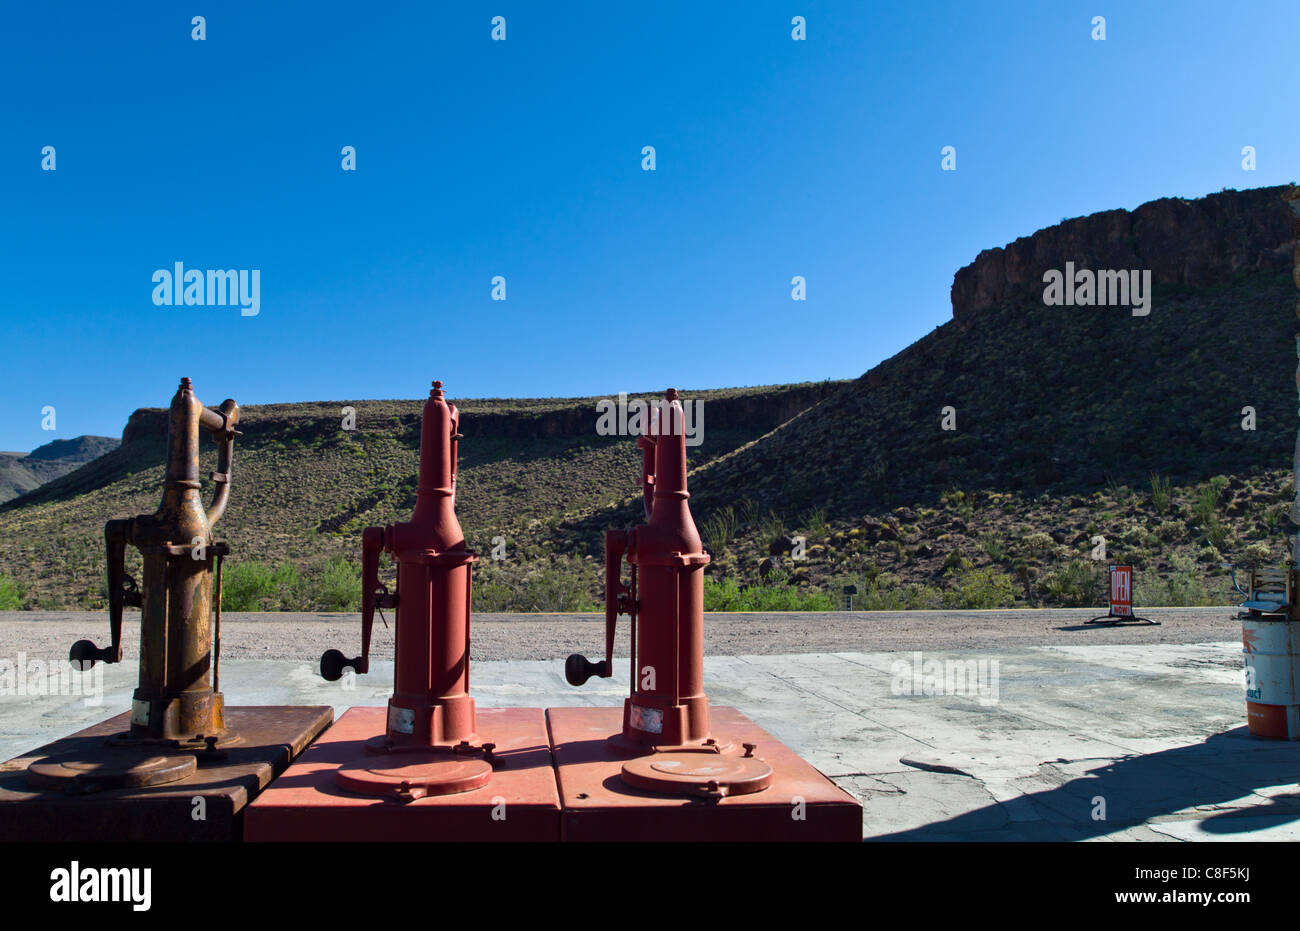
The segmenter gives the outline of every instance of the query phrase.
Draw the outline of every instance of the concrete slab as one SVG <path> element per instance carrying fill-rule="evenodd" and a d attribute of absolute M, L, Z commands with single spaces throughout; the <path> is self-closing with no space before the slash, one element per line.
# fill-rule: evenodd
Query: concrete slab
<path fill-rule="evenodd" d="M 914 652 L 837 652 L 706 657 L 704 681 L 712 703 L 733 706 L 864 802 L 865 838 L 900 840 L 990 839 L 1181 840 L 1291 837 L 1291 824 L 1300 824 L 1300 745 L 1255 739 L 1246 734 L 1240 641 L 1226 637 L 1218 642 L 1009 646 L 924 652 L 918 669 Z M 319 679 L 313 662 L 232 658 L 222 662 L 222 689 L 233 704 L 330 704 L 340 716 L 348 707 L 384 705 L 392 689 L 392 661 L 374 660 L 371 675 L 329 684 Z M 613 677 L 575 689 L 565 684 L 560 660 L 508 660 L 474 663 L 470 685 L 480 707 L 617 707 L 628 692 L 627 658 L 616 658 Z M 137 672 L 130 662 L 104 672 L 102 702 L 90 707 L 76 695 L 0 696 L 0 758 L 10 757 L 127 708 Z M 976 670 L 971 682 L 947 681 L 948 663 Z M 944 670 L 937 683 L 926 681 L 926 662 Z"/>

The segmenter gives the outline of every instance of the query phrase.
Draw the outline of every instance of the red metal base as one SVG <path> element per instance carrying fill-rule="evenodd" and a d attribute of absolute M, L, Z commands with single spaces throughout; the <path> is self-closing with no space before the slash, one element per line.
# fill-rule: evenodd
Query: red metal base
<path fill-rule="evenodd" d="M 336 783 L 336 772 L 353 760 L 373 767 L 383 762 L 363 750 L 366 740 L 386 730 L 386 708 L 351 708 L 245 811 L 245 840 L 254 841 L 558 841 L 560 809 L 543 712 L 539 709 L 478 709 L 477 737 L 494 745 L 489 782 L 482 787 L 454 794 L 421 796 L 408 801 L 349 792 Z M 395 763 L 411 756 L 394 753 Z"/>
<path fill-rule="evenodd" d="M 772 768 L 771 783 L 766 789 L 714 800 L 655 793 L 631 786 L 621 776 L 629 756 L 608 745 L 607 738 L 622 728 L 621 708 L 551 708 L 546 712 L 563 811 L 562 840 L 571 841 L 862 841 L 862 807 L 855 799 L 734 708 L 713 706 L 711 728 L 719 743 L 755 744 L 754 756 Z M 743 759 L 738 750 L 722 755 L 725 760 Z"/>

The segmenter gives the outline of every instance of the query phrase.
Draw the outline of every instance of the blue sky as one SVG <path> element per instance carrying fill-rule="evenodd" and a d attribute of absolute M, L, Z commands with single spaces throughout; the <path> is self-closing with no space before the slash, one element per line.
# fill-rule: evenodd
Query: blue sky
<path fill-rule="evenodd" d="M 855 377 L 949 319 L 952 274 L 980 252 L 1070 217 L 1154 200 L 1300 179 L 1300 126 L 1293 113 L 1300 9 L 1297 3 L 962 2 L 492 3 L 63 3 L 7 5 L 0 28 L 0 332 L 8 352 L 0 372 L 0 449 L 20 450 L 83 433 L 118 435 L 133 408 L 165 405 L 184 374 L 206 403 L 422 397 L 436 376 L 454 397 L 571 396 Z M 152 274 L 180 260 L 186 268 L 260 270 L 261 312 L 245 318 L 234 307 L 154 306 Z M 943 146 L 957 147 L 957 171 L 939 170 Z M 807 278 L 807 302 L 791 301 L 793 276 Z M 1242 146 L 1257 148 L 1258 170 L 1241 170 Z M 806 17 L 807 41 L 791 40 L 792 16 Z M 1106 16 L 1106 41 L 1091 40 L 1092 16 Z M 494 15 L 506 17 L 506 42 L 490 40 Z M 507 301 L 490 300 L 494 275 L 505 276 Z M 656 146 L 656 171 L 642 171 L 642 146 Z M 55 146 L 56 171 L 41 171 L 41 149 Z M 356 147 L 357 171 L 340 169 L 345 145 Z M 207 39 L 193 41 L 191 16 L 205 16 Z M 44 406 L 56 407 L 56 430 L 41 430 Z"/>

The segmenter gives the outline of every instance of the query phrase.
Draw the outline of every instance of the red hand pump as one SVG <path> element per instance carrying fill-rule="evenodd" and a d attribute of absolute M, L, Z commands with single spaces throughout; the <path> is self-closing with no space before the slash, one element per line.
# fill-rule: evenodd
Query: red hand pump
<path fill-rule="evenodd" d="M 337 680 L 348 666 L 358 673 L 368 673 L 369 652 L 375 609 L 395 608 L 395 690 L 389 701 L 386 732 L 366 743 L 372 753 L 395 755 L 392 759 L 365 759 L 341 768 L 338 782 L 355 791 L 411 797 L 465 791 L 484 785 L 491 777 L 491 744 L 477 744 L 475 704 L 469 693 L 471 565 L 478 558 L 467 546 L 454 510 L 459 412 L 445 400 L 441 381 L 435 381 L 423 410 L 420 468 L 415 511 L 410 521 L 363 531 L 362 653 L 352 660 L 333 649 L 321 656 L 321 675 L 328 680 Z M 388 552 L 397 563 L 397 588 L 391 595 L 378 579 L 379 553 Z"/>
<path fill-rule="evenodd" d="M 631 753 L 655 753 L 653 763 L 634 761 L 624 766 L 622 778 L 637 787 L 672 793 L 735 794 L 758 791 L 770 784 L 772 769 L 752 755 L 753 745 L 746 746 L 745 757 L 705 760 L 698 753 L 722 754 L 732 750 L 730 742 L 714 737 L 710 731 L 708 700 L 703 688 L 703 568 L 709 561 L 689 508 L 684 413 L 677 391 L 671 388 L 652 413 L 649 433 L 637 439 L 643 455 L 641 484 L 647 523 L 627 531 L 606 531 L 606 636 L 604 661 L 593 663 L 577 653 L 569 657 L 564 668 L 570 685 L 581 686 L 591 676 L 611 676 L 617 615 L 628 614 L 631 624 L 631 696 L 625 701 L 622 732 L 611 737 L 610 744 Z M 630 585 L 622 583 L 621 564 L 624 559 L 632 566 Z"/>

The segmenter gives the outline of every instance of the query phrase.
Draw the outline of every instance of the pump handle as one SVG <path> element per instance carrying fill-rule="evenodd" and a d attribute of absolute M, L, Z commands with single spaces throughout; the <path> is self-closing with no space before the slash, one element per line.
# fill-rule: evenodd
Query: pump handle
<path fill-rule="evenodd" d="M 565 662 L 565 676 L 570 685 L 581 686 L 592 676 L 608 678 L 612 675 L 612 664 L 617 618 L 620 613 L 632 614 L 635 608 L 630 597 L 632 591 L 622 583 L 621 566 L 628 544 L 628 535 L 626 531 L 610 530 L 605 533 L 605 659 L 595 664 L 582 655 L 572 653 Z"/>
<path fill-rule="evenodd" d="M 345 668 L 353 668 L 358 675 L 368 673 L 368 659 L 375 611 L 376 607 L 396 607 L 396 595 L 389 595 L 378 579 L 378 558 L 384 547 L 385 527 L 368 527 L 363 534 L 362 563 L 362 650 L 360 656 L 350 659 L 337 649 L 328 650 L 321 656 L 320 669 L 322 677 L 328 681 L 336 681 L 341 677 Z"/>
<path fill-rule="evenodd" d="M 115 663 L 122 661 L 121 629 L 123 606 L 139 607 L 142 602 L 135 580 L 125 573 L 124 563 L 126 543 L 130 542 L 132 522 L 129 518 L 108 521 L 105 526 L 111 642 L 109 647 L 99 648 L 90 640 L 79 640 L 69 650 L 69 660 L 83 670 L 93 667 L 96 662 Z"/>

